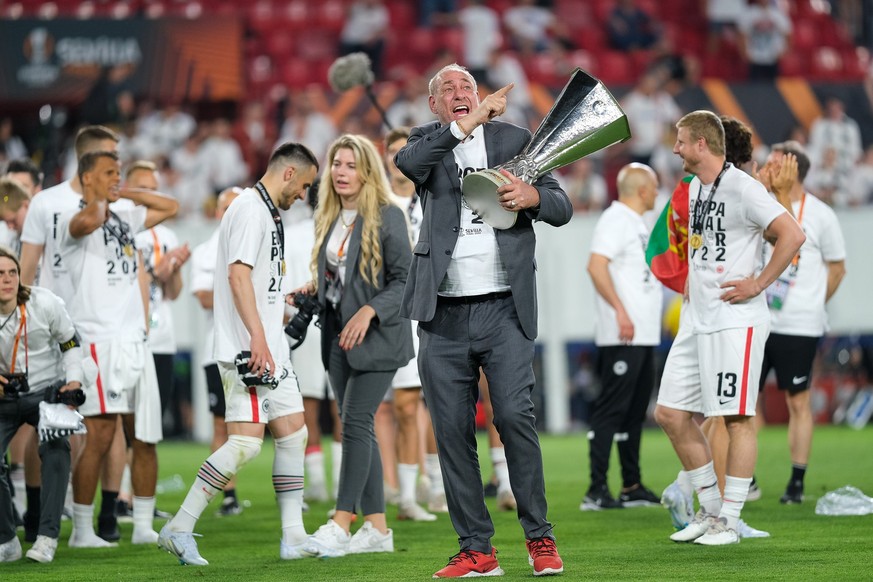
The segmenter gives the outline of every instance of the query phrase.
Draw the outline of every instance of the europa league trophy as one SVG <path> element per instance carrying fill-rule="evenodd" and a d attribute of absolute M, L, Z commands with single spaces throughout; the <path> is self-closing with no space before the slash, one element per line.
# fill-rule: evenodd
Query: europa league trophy
<path fill-rule="evenodd" d="M 516 223 L 517 213 L 506 210 L 500 205 L 496 190 L 510 181 L 497 170 L 505 169 L 529 184 L 548 172 L 567 165 L 597 151 L 631 137 L 627 118 L 617 101 L 601 82 L 582 70 L 577 68 L 527 146 L 518 156 L 501 166 L 469 174 L 463 180 L 462 191 L 468 204 L 474 212 L 495 229 L 508 229 Z"/>

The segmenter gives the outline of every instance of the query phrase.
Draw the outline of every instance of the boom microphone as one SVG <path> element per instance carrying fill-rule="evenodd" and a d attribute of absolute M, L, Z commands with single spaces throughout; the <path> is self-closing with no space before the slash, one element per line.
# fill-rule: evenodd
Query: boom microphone
<path fill-rule="evenodd" d="M 334 91 L 342 93 L 358 86 L 364 86 L 365 90 L 373 105 L 381 115 L 383 122 L 389 131 L 393 129 L 383 109 L 379 104 L 373 91 L 372 86 L 375 80 L 375 76 L 372 70 L 370 58 L 364 52 L 356 52 L 336 59 L 328 71 L 328 81 Z"/>

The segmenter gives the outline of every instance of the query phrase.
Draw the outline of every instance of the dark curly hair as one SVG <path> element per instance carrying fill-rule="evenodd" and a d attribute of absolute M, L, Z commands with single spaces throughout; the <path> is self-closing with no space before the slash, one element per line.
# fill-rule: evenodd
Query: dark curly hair
<path fill-rule="evenodd" d="M 752 131 L 744 124 L 735 118 L 725 115 L 720 116 L 725 134 L 725 155 L 727 161 L 738 167 L 752 160 Z"/>

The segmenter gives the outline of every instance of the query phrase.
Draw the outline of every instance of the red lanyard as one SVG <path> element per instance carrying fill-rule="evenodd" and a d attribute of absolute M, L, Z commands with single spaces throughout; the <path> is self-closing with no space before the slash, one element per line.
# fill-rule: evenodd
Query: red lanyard
<path fill-rule="evenodd" d="M 346 226 L 346 231 L 344 236 L 341 242 L 339 249 L 337 253 L 338 262 L 340 262 L 344 255 L 344 251 L 345 245 L 354 227 L 356 219 L 347 226 L 343 224 L 343 226 Z"/>
<path fill-rule="evenodd" d="M 153 227 L 150 231 L 152 235 L 153 239 L 154 248 L 153 253 L 153 266 L 157 267 L 162 257 L 161 248 L 159 240 L 156 231 Z"/>
<path fill-rule="evenodd" d="M 28 373 L 28 359 L 27 340 L 26 317 L 26 310 L 24 304 L 20 304 L 19 307 L 21 319 L 18 331 L 14 343 L 12 355 L 12 359 L 10 369 L 10 373 L 14 373 L 16 364 L 18 348 L 23 331 L 24 336 L 25 362 L 25 373 Z"/>
<path fill-rule="evenodd" d="M 802 226 L 802 222 L 804 211 L 806 198 L 806 194 L 805 192 L 801 201 L 799 210 L 797 218 L 798 225 Z M 791 267 L 797 268 L 799 261 L 800 255 L 799 250 L 793 258 L 791 262 Z"/>

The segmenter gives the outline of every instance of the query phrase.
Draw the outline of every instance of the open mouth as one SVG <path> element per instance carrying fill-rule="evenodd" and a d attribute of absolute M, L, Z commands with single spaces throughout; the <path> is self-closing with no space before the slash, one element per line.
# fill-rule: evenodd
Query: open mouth
<path fill-rule="evenodd" d="M 457 115 L 457 114 L 468 115 L 469 113 L 469 107 L 465 105 L 459 105 L 453 109 L 453 113 Z"/>

